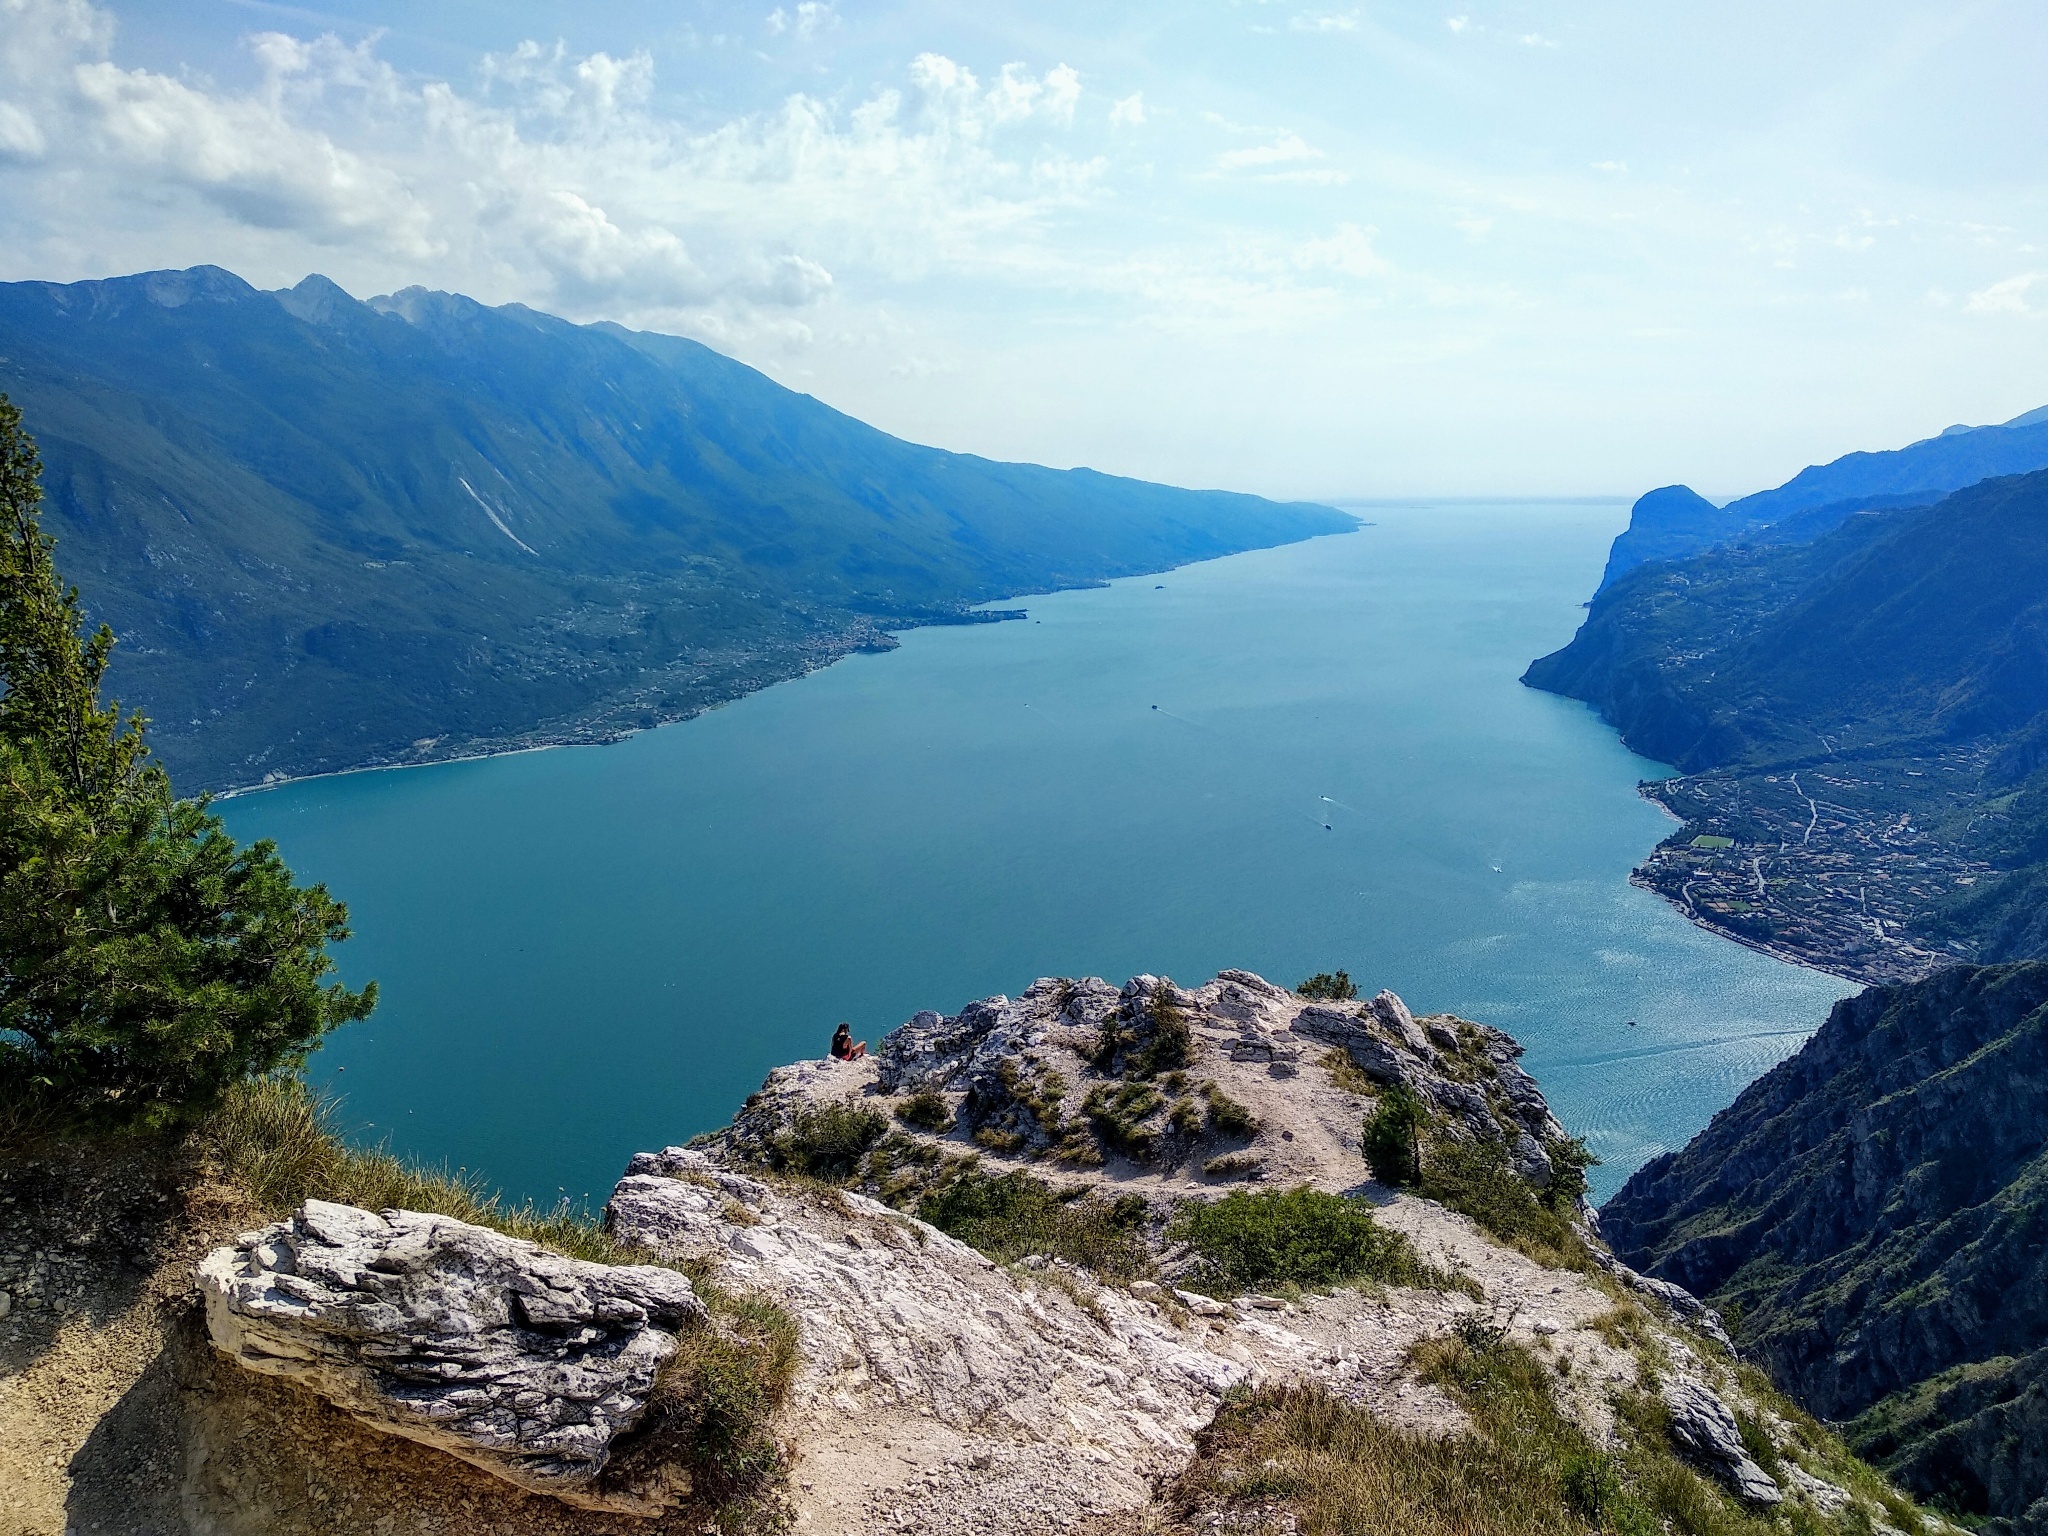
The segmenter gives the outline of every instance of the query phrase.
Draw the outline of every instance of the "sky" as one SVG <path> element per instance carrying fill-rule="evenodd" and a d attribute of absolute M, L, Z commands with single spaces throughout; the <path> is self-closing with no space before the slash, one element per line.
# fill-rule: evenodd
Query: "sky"
<path fill-rule="evenodd" d="M 1240 0 L 1139 4 L 662 0 L 346 0 L 305 6 L 234 0 L 0 0 L 0 278 L 70 281 L 212 262 L 272 288 L 320 271 L 362 298 L 415 284 L 695 337 L 897 435 L 964 451 L 1294 497 L 1629 494 L 1679 481 L 1721 498 L 1779 483 L 1806 464 L 2048 404 L 2048 8 L 2033 0 L 1770 0 L 1474 0 L 1316 5 Z"/>

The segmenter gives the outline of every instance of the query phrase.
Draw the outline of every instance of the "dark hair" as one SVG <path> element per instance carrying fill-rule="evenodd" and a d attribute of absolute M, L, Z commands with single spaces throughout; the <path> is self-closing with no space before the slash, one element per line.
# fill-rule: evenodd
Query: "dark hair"
<path fill-rule="evenodd" d="M 835 1034 L 845 1034 L 850 1036 L 851 1030 L 850 1022 L 842 1021 L 838 1025 Z"/>

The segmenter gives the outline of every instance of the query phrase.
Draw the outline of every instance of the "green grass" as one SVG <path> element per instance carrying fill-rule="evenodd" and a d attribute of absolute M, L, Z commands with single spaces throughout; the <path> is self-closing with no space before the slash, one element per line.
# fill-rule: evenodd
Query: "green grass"
<path fill-rule="evenodd" d="M 1235 1191 L 1214 1202 L 1190 1202 L 1181 1209 L 1167 1231 L 1170 1238 L 1189 1243 L 1204 1261 L 1204 1271 L 1192 1282 L 1196 1288 L 1225 1296 L 1270 1287 L 1322 1288 L 1358 1281 L 1416 1285 L 1439 1283 L 1442 1278 L 1422 1264 L 1405 1236 L 1380 1226 L 1362 1202 L 1304 1187 L 1288 1191 Z"/>
<path fill-rule="evenodd" d="M 1125 1281 L 1146 1277 L 1154 1266 L 1142 1232 L 1149 1211 L 1143 1198 L 1133 1195 L 1110 1201 L 1092 1194 L 1069 1196 L 1042 1180 L 1020 1172 L 994 1176 L 966 1169 L 925 1194 L 916 1208 L 919 1218 L 1005 1264 L 1033 1255 L 1064 1259 L 1110 1280 Z"/>
<path fill-rule="evenodd" d="M 604 1263 L 634 1262 L 640 1256 L 615 1241 L 589 1213 L 566 1203 L 547 1209 L 530 1203 L 508 1204 L 470 1171 L 426 1168 L 382 1150 L 350 1147 L 334 1133 L 334 1103 L 315 1096 L 300 1079 L 278 1076 L 238 1084 L 191 1132 L 191 1145 L 216 1175 L 246 1192 L 265 1216 L 280 1217 L 312 1197 L 375 1210 L 395 1208 L 440 1214 L 532 1241 L 563 1254 Z"/>
<path fill-rule="evenodd" d="M 1510 1166 L 1504 1144 L 1494 1140 L 1453 1141 L 1441 1135 L 1430 1142 L 1424 1154 L 1420 1185 L 1421 1194 L 1471 1218 L 1489 1234 L 1548 1267 L 1587 1270 L 1592 1263 L 1584 1241 L 1560 1207 L 1565 1205 L 1562 1186 L 1551 1193 L 1559 1196 L 1556 1205 L 1539 1194 Z M 1583 1188 L 1583 1163 L 1576 1168 L 1579 1185 Z"/>
<path fill-rule="evenodd" d="M 1201 1091 L 1207 1102 L 1207 1122 L 1209 1129 L 1220 1135 L 1239 1137 L 1254 1136 L 1260 1128 L 1260 1122 L 1248 1107 L 1231 1098 L 1213 1082 L 1206 1082 Z"/>
<path fill-rule="evenodd" d="M 1701 849 L 1718 851 L 1729 849 L 1735 846 L 1735 839 L 1726 836 L 1702 834 L 1691 838 L 1691 846 Z"/>
<path fill-rule="evenodd" d="M 889 1119 L 879 1110 L 838 1100 L 819 1105 L 798 1107 L 786 1126 L 770 1140 L 767 1159 L 774 1170 L 831 1182 L 843 1182 L 856 1176 L 863 1158 L 889 1131 Z"/>
<path fill-rule="evenodd" d="M 929 1088 L 909 1095 L 895 1108 L 896 1117 L 906 1125 L 929 1132 L 942 1133 L 952 1128 L 954 1121 L 948 1103 L 942 1094 Z"/>

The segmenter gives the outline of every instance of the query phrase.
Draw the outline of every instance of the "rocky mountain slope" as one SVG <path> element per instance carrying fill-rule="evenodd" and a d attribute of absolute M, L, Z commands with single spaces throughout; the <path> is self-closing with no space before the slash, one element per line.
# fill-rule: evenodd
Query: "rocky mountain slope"
<path fill-rule="evenodd" d="M 1188 990 L 1161 978 L 1057 980 L 905 1024 L 865 1059 L 781 1068 L 719 1136 L 634 1158 L 606 1209 L 611 1260 L 574 1260 L 450 1217 L 302 1201 L 280 1220 L 248 1227 L 232 1187 L 169 1178 L 123 1194 L 61 1151 L 9 1162 L 0 1264 L 14 1309 L 0 1327 L 0 1462 L 25 1474 L 2 1497 L 16 1529 L 343 1536 L 740 1531 L 1035 1533 L 1292 1529 L 1341 1482 L 1275 1470 L 1324 1453 L 1283 1429 L 1296 1408 L 1370 1430 L 1373 1480 L 1424 1523 L 1513 1507 L 1510 1530 L 1654 1529 L 1672 1518 L 1728 1533 L 1900 1531 L 1921 1518 L 1723 1352 L 1715 1319 L 1682 1291 L 1619 1266 L 1582 1225 L 1567 1142 L 1505 1035 L 1465 1020 L 1412 1016 L 1396 997 L 1305 999 L 1240 971 Z M 1394 1102 L 1418 1103 L 1426 1163 L 1486 1148 L 1499 1182 L 1459 1211 L 1374 1181 L 1359 1149 L 1363 1119 Z M 95 1257 L 55 1258 L 96 1198 L 138 1221 L 124 1265 L 114 1221 Z M 1503 1214 L 1537 1207 L 1562 1213 L 1569 1249 L 1532 1247 Z M 1275 1435 L 1260 1478 L 1236 1470 L 1237 1437 L 1262 1423 Z M 1341 1528 L 1410 1528 L 1353 1508 Z M 1455 1493 L 1443 1478 L 1469 1459 L 1476 1491 Z"/>
<path fill-rule="evenodd" d="M 1620 1257 L 1726 1308 L 1742 1348 L 1767 1360 L 1776 1379 L 1819 1415 L 1852 1421 L 1848 1439 L 1910 1487 L 1979 1519 L 2000 1536 L 2048 1533 L 2048 963 L 1989 968 L 1954 968 L 1917 985 L 1874 989 L 1840 1004 L 1805 1048 L 1752 1085 L 1684 1150 L 1643 1167 L 1602 1211 L 1601 1228 Z"/>
<path fill-rule="evenodd" d="M 1810 466 L 1785 484 L 1717 507 L 1684 485 L 1648 492 L 1634 504 L 1628 528 L 1614 541 L 1601 583 L 1602 590 L 1646 562 L 1683 558 L 1732 541 L 1772 544 L 1808 542 L 1859 513 L 1879 509 L 1930 504 L 1944 495 L 1987 479 L 2048 468 L 2048 406 L 1997 426 L 1956 427 L 1898 450 L 1851 453 L 1824 465 Z"/>
<path fill-rule="evenodd" d="M 319 276 L 272 294 L 205 267 L 76 284 L 0 283 L 0 386 L 22 409 L 46 460 L 46 523 L 91 615 L 122 636 L 111 679 L 118 695 L 153 718 L 152 742 L 187 792 L 368 763 L 412 761 L 541 740 L 589 740 L 684 715 L 864 648 L 890 646 L 889 630 L 961 619 L 972 605 L 1350 529 L 1355 520 L 1332 510 L 945 453 L 896 440 L 697 344 L 416 289 L 362 303 Z"/>

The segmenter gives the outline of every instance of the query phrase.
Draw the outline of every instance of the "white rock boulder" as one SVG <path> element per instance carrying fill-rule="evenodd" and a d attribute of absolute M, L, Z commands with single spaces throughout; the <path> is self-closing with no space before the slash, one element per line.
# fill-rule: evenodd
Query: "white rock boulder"
<path fill-rule="evenodd" d="M 445 1450 L 515 1484 L 589 1508 L 655 1514 L 685 1488 L 609 1487 L 603 1477 L 615 1439 L 641 1420 L 660 1370 L 676 1353 L 678 1333 L 705 1321 L 706 1311 L 684 1274 L 658 1266 L 606 1266 L 558 1256 L 535 1245 L 441 1216 L 393 1210 L 381 1213 L 315 1200 L 284 1222 L 251 1233 L 209 1255 L 198 1270 L 211 1338 L 218 1348 L 251 1370 L 299 1382 L 370 1426 Z"/>

